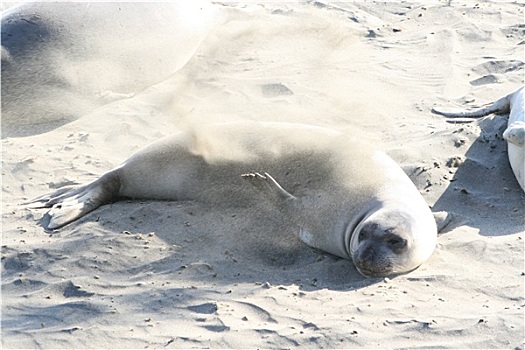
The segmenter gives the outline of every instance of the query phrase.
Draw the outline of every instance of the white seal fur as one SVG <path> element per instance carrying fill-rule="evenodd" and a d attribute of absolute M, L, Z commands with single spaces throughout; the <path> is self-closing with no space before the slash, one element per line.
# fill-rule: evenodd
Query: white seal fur
<path fill-rule="evenodd" d="M 244 205 L 259 198 L 254 186 L 292 223 L 300 227 L 298 237 L 308 245 L 338 256 L 352 260 L 360 273 L 366 276 L 378 277 L 408 272 L 418 267 L 431 256 L 436 246 L 437 230 L 433 215 L 418 190 L 397 164 L 383 152 L 374 150 L 355 135 L 303 124 L 239 122 L 199 128 L 199 132 L 181 132 L 156 142 L 138 152 L 121 165 L 88 184 L 60 189 L 53 193 L 35 199 L 29 206 L 51 208 L 46 216 L 48 229 L 56 229 L 73 221 L 104 204 L 124 197 L 158 199 L 189 199 L 221 204 L 232 198 Z M 245 171 L 261 169 L 261 173 Z M 293 195 L 283 188 L 293 189 Z"/>

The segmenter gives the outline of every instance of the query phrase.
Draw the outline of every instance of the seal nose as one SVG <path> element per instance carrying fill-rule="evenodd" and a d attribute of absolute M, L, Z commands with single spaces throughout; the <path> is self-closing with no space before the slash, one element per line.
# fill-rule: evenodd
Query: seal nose
<path fill-rule="evenodd" d="M 363 252 L 354 257 L 354 263 L 360 273 L 366 277 L 382 277 L 386 276 L 390 274 L 392 270 L 391 264 L 387 261 L 380 259 L 380 255 L 371 247 L 368 247 L 363 250 Z"/>
<path fill-rule="evenodd" d="M 360 254 L 354 260 L 354 264 L 360 268 L 368 271 L 372 271 L 374 268 L 374 263 L 376 255 L 375 251 L 371 248 L 373 247 L 368 247 Z"/>
<path fill-rule="evenodd" d="M 372 247 L 367 247 L 361 256 L 361 260 L 365 262 L 368 262 L 373 261 L 373 260 L 375 256 L 376 255 L 374 249 L 373 251 Z"/>

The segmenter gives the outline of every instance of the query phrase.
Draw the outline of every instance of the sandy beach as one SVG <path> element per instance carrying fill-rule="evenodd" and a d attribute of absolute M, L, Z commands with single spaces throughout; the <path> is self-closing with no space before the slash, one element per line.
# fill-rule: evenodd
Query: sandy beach
<path fill-rule="evenodd" d="M 4 349 L 185 348 L 369 348 L 524 349 L 524 271 L 525 196 L 510 168 L 502 134 L 507 124 L 507 115 L 493 115 L 467 123 L 455 123 L 430 111 L 435 106 L 466 109 L 483 106 L 519 88 L 524 82 L 524 5 L 514 2 L 479 1 L 375 2 L 370 1 L 331 3 L 322 1 L 249 3 L 209 3 L 209 16 L 196 27 L 184 22 L 177 28 L 162 28 L 155 10 L 142 11 L 143 23 L 129 11 L 129 32 L 138 37 L 130 46 L 101 30 L 98 50 L 79 51 L 78 58 L 65 55 L 52 71 L 68 81 L 55 90 L 37 87 L 32 79 L 24 79 L 31 93 L 12 94 L 6 89 L 19 80 L 2 72 L 2 279 L 1 342 Z M 189 126 L 241 120 L 307 123 L 339 130 L 357 129 L 349 137 L 366 138 L 387 152 L 411 178 L 432 210 L 452 213 L 453 220 L 439 235 L 435 254 L 414 272 L 392 278 L 364 278 L 350 262 L 308 247 L 296 237 L 296 228 L 271 208 L 255 211 L 245 206 L 222 206 L 192 201 L 126 200 L 107 205 L 58 230 L 47 232 L 38 224 L 46 210 L 26 210 L 20 204 L 65 185 L 88 182 L 116 166 L 149 143 Z M 114 70 L 121 57 L 126 57 L 130 69 Z M 150 36 L 157 51 L 145 56 Z"/>

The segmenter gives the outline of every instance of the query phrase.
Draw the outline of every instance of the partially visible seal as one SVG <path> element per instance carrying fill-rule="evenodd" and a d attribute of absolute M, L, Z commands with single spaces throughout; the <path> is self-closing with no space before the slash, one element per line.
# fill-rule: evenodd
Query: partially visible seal
<path fill-rule="evenodd" d="M 171 76 L 190 59 L 211 28 L 219 18 L 215 6 L 205 0 L 154 2 L 31 2 L 15 5 L 2 13 L 1 26 L 1 79 L 2 137 L 21 136 L 45 131 L 71 121 L 105 103 L 128 97 Z"/>
<path fill-rule="evenodd" d="M 200 127 L 198 132 L 182 132 L 158 141 L 143 149 L 119 166 L 86 185 L 63 188 L 32 201 L 32 208 L 48 207 L 46 229 L 54 229 L 64 226 L 104 204 L 124 197 L 179 200 L 186 199 L 205 201 L 222 205 L 230 199 L 245 206 L 248 201 L 260 201 L 254 186 L 259 189 L 290 222 L 300 227 L 298 237 L 308 245 L 338 256 L 352 260 L 360 273 L 366 276 L 377 277 L 408 272 L 416 268 L 429 258 L 435 249 L 437 233 L 436 224 L 428 206 L 412 182 L 396 163 L 384 153 L 359 140 L 357 136 L 323 128 L 300 124 L 240 122 L 215 125 L 208 129 Z M 261 169 L 266 172 L 245 172 L 250 169 Z"/>
<path fill-rule="evenodd" d="M 503 132 L 503 137 L 508 143 L 508 156 L 511 167 L 520 186 L 525 192 L 525 121 L 524 98 L 524 86 L 514 92 L 497 100 L 491 105 L 487 107 L 471 111 L 455 112 L 446 112 L 438 108 L 433 108 L 432 112 L 446 117 L 455 118 L 478 118 L 486 116 L 493 113 L 504 114 L 509 113 L 509 117 L 507 129 Z"/>

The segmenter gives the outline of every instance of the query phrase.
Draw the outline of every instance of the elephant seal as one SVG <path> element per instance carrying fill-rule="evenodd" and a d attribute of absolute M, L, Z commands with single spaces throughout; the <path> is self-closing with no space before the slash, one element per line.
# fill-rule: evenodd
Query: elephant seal
<path fill-rule="evenodd" d="M 138 152 L 119 166 L 86 185 L 67 187 L 35 199 L 28 206 L 32 208 L 50 208 L 42 224 L 48 229 L 60 228 L 106 203 L 125 197 L 134 198 L 205 201 L 223 206 L 230 200 L 242 206 L 260 202 L 260 197 L 254 187 L 258 188 L 275 208 L 293 224 L 300 227 L 298 237 L 306 244 L 337 256 L 352 260 L 360 273 L 365 276 L 378 277 L 408 272 L 415 269 L 430 257 L 436 246 L 437 232 L 436 223 L 430 209 L 410 179 L 390 157 L 358 139 L 357 135 L 309 125 L 285 123 L 232 122 L 218 125 L 202 126 L 196 131 L 182 131 L 154 143 Z M 293 195 L 283 188 L 292 189 Z M 265 171 L 254 172 L 257 168 Z"/>
<path fill-rule="evenodd" d="M 524 87 L 522 87 L 512 93 L 499 99 L 487 107 L 471 111 L 455 112 L 445 112 L 438 108 L 433 108 L 432 112 L 446 117 L 455 118 L 478 118 L 486 116 L 493 113 L 509 113 L 509 117 L 507 127 L 503 134 L 503 138 L 508 142 L 508 154 L 509 162 L 516 178 L 521 187 L 525 192 L 525 120 L 524 97 Z"/>
<path fill-rule="evenodd" d="M 34 2 L 15 5 L 3 12 L 1 22 L 1 79 L 2 137 L 21 136 L 44 132 L 73 120 L 99 106 L 118 99 L 129 97 L 138 92 L 169 77 L 186 64 L 214 25 L 226 19 L 218 7 L 205 0 L 157 2 Z"/>

